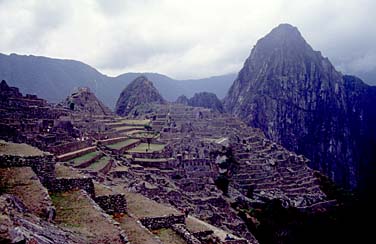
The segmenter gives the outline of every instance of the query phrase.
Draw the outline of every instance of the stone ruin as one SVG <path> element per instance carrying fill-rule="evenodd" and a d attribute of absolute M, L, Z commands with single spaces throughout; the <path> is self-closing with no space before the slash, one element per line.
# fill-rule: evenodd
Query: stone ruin
<path fill-rule="evenodd" d="M 234 117 L 205 108 L 170 103 L 143 105 L 135 108 L 137 114 L 132 114 L 127 118 L 110 115 L 76 111 L 72 111 L 69 107 L 53 106 L 34 96 L 24 96 L 15 88 L 11 88 L 4 81 L 0 85 L 0 130 L 0 138 L 10 141 L 24 142 L 52 153 L 35 163 L 28 159 L 20 160 L 14 157 L 2 160 L 2 167 L 31 166 L 48 189 L 56 192 L 79 188 L 84 190 L 106 213 L 126 212 L 126 200 L 123 194 L 96 195 L 94 180 L 110 187 L 118 186 L 143 195 L 160 203 L 180 209 L 189 209 L 191 214 L 209 223 L 244 239 L 226 243 L 241 243 L 245 240 L 252 243 L 258 242 L 232 207 L 232 203 L 240 201 L 256 207 L 272 199 L 280 199 L 285 207 L 292 206 L 304 211 L 321 206 L 332 206 L 335 202 L 327 200 L 305 158 L 289 151 L 267 139 L 260 130 L 249 127 Z M 61 165 L 72 168 L 86 177 L 61 177 L 54 175 L 56 160 Z M 185 229 L 183 220 L 167 226 L 178 232 L 189 243 L 198 243 L 199 238 L 190 238 Z M 216 180 L 220 177 L 226 177 L 229 182 L 228 190 L 225 194 L 216 185 Z M 161 219 L 144 219 L 140 222 L 152 230 L 154 223 L 162 223 L 167 219 L 160 215 Z"/>

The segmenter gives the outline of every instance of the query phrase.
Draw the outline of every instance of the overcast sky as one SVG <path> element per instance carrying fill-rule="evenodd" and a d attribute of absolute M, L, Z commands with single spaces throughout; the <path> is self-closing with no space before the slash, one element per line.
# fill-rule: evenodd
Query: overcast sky
<path fill-rule="evenodd" d="M 115 75 L 131 71 L 145 71 L 162 73 L 175 78 L 197 78 L 236 72 L 240 69 L 256 41 L 280 23 L 289 23 L 298 27 L 302 34 L 315 50 L 319 50 L 333 62 L 340 71 L 347 73 L 354 73 L 376 69 L 376 0 L 370 0 L 241 0 L 96 0 L 53 0 L 49 1 L 37 0 L 33 1 L 21 0 L 0 0 L 0 53 L 29 54 L 80 60 L 109 75 Z"/>

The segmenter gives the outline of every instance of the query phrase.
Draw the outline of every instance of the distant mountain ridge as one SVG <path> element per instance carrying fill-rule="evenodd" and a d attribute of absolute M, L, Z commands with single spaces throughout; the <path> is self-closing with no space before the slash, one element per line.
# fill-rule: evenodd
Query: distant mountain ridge
<path fill-rule="evenodd" d="M 198 92 L 205 91 L 215 93 L 219 98 L 223 98 L 236 77 L 236 73 L 225 75 L 217 76 L 201 79 L 176 80 L 164 75 L 156 73 L 127 73 L 114 77 L 110 77 L 103 74 L 94 68 L 82 62 L 73 60 L 57 59 L 39 56 L 10 54 L 6 55 L 0 53 L 0 79 L 6 80 L 12 86 L 19 87 L 22 93 L 35 94 L 51 102 L 59 102 L 68 96 L 75 89 L 79 87 L 89 87 L 104 104 L 111 108 L 115 107 L 116 100 L 119 96 L 121 91 L 132 81 L 140 75 L 146 75 L 154 84 L 164 98 L 170 101 L 175 101 L 179 95 L 183 94 L 190 97 Z"/>
<path fill-rule="evenodd" d="M 196 107 L 202 107 L 211 109 L 215 111 L 222 112 L 220 113 L 224 112 L 223 104 L 222 103 L 214 93 L 206 92 L 198 92 L 200 93 L 195 93 L 194 96 L 189 99 L 185 96 L 183 95 L 178 97 L 178 98 L 175 103 L 179 103 L 185 105 Z"/>

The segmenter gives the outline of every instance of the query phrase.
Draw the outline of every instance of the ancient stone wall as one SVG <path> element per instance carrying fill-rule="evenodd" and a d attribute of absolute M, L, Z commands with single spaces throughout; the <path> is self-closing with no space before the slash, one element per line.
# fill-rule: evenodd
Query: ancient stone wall
<path fill-rule="evenodd" d="M 124 154 L 127 150 L 131 149 L 137 146 L 141 143 L 140 141 L 136 141 L 136 142 L 130 144 L 123 147 L 119 149 L 109 149 L 115 154 L 120 155 Z"/>
<path fill-rule="evenodd" d="M 95 192 L 94 185 L 92 179 L 93 178 L 57 178 L 47 186 L 48 189 L 53 192 L 62 192 L 79 189 L 83 189 L 84 190 L 93 198 L 95 197 Z"/>
<path fill-rule="evenodd" d="M 214 232 L 211 230 L 207 230 L 203 231 L 195 232 L 193 234 L 196 238 L 200 240 L 206 238 L 208 236 L 212 235 Z"/>
<path fill-rule="evenodd" d="M 113 158 L 112 160 L 111 158 L 106 165 L 98 172 L 105 174 L 106 174 L 110 171 L 114 164 Z"/>
<path fill-rule="evenodd" d="M 71 142 L 55 146 L 51 147 L 50 147 L 47 149 L 48 151 L 57 155 L 65 154 L 66 153 L 79 150 L 85 148 L 85 147 L 89 147 L 92 145 L 92 141 L 90 140 L 86 140 L 88 141 L 79 141 Z"/>
<path fill-rule="evenodd" d="M 82 195 L 87 198 L 90 203 L 97 211 L 101 213 L 101 214 L 107 221 L 113 225 L 115 229 L 119 232 L 119 236 L 123 244 L 129 244 L 128 238 L 124 230 L 121 229 L 119 223 L 117 222 L 107 214 L 104 211 L 99 204 L 94 201 L 92 197 L 94 196 L 91 196 L 87 195 L 88 193 L 84 191 L 82 191 Z"/>
<path fill-rule="evenodd" d="M 103 153 L 99 153 L 99 154 L 92 158 L 76 166 L 76 168 L 85 168 L 89 166 L 98 160 L 103 156 Z"/>
<path fill-rule="evenodd" d="M 114 137 L 116 138 L 111 138 L 98 141 L 99 144 L 104 145 L 108 145 L 117 143 L 125 140 L 126 139 L 128 138 L 126 137 Z"/>
<path fill-rule="evenodd" d="M 178 234 L 189 244 L 201 244 L 201 242 L 191 233 L 186 229 L 185 225 L 181 224 L 175 224 L 174 226 L 173 224 L 171 228 Z"/>
<path fill-rule="evenodd" d="M 146 151 L 142 153 L 135 152 L 131 152 L 132 156 L 135 158 L 151 158 L 155 159 L 162 158 L 169 158 L 173 155 L 171 155 L 163 151 L 161 152 L 157 152 L 147 153 Z"/>
<path fill-rule="evenodd" d="M 176 167 L 176 162 L 175 160 L 157 161 L 149 160 L 146 158 L 144 159 L 138 159 L 135 163 L 140 165 L 144 167 L 156 168 L 161 169 L 172 169 Z"/>
<path fill-rule="evenodd" d="M 140 222 L 147 228 L 153 230 L 153 229 L 168 228 L 175 224 L 185 224 L 185 216 L 183 215 L 167 215 L 169 216 L 153 217 L 147 217 L 140 219 Z"/>
<path fill-rule="evenodd" d="M 109 195 L 99 196 L 94 198 L 95 202 L 107 213 L 109 214 L 120 213 L 126 213 L 127 207 L 127 203 L 124 195 L 122 194 L 116 194 L 114 195 Z"/>
<path fill-rule="evenodd" d="M 39 178 L 42 184 L 46 186 L 47 184 L 55 179 L 55 161 L 53 155 L 49 154 L 46 154 L 41 156 L 26 156 L 4 155 L 0 155 L 0 167 L 4 168 L 7 167 L 31 167 L 35 173 Z"/>
<path fill-rule="evenodd" d="M 234 240 L 226 240 L 221 243 L 225 244 L 248 244 L 249 242 L 247 240 L 243 239 L 238 239 Z"/>
<path fill-rule="evenodd" d="M 92 146 L 94 147 L 90 147 L 86 149 L 88 150 L 79 151 L 71 154 L 70 153 L 67 155 L 61 156 L 57 156 L 58 161 L 67 161 L 74 158 L 79 157 L 83 155 L 88 153 L 93 152 L 96 150 L 96 147 Z"/>

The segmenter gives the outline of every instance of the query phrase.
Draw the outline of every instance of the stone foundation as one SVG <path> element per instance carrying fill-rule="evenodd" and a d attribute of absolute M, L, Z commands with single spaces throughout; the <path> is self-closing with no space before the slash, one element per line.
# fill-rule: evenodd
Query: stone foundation
<path fill-rule="evenodd" d="M 120 213 L 126 213 L 127 209 L 127 203 L 124 195 L 122 194 L 117 194 L 115 195 L 111 195 L 99 196 L 94 198 L 95 202 L 107 213 L 109 214 Z"/>
<path fill-rule="evenodd" d="M 185 224 L 185 216 L 183 215 L 168 215 L 170 216 L 152 217 L 147 217 L 140 219 L 140 222 L 147 228 L 152 230 L 156 229 L 165 228 L 169 228 L 173 225 L 178 224 Z"/>
<path fill-rule="evenodd" d="M 74 151 L 76 151 L 84 148 L 89 147 L 92 145 L 92 141 L 90 140 L 86 140 L 88 141 L 76 141 L 63 144 L 51 147 L 48 147 L 48 151 L 57 155 L 60 155 Z"/>
<path fill-rule="evenodd" d="M 191 233 L 186 229 L 185 225 L 181 224 L 175 224 L 174 226 L 173 224 L 171 228 L 184 239 L 187 243 L 188 244 L 201 244 L 201 242 Z"/>
<path fill-rule="evenodd" d="M 80 164 L 75 167 L 78 168 L 85 168 L 89 166 L 98 160 L 103 156 L 103 153 L 99 153 L 98 155 Z"/>
<path fill-rule="evenodd" d="M 61 162 L 67 161 L 74 158 L 79 157 L 85 154 L 96 151 L 96 147 L 91 147 L 87 148 L 85 149 L 87 150 L 81 149 L 76 152 L 76 151 L 62 155 L 57 156 L 57 160 Z"/>
<path fill-rule="evenodd" d="M 45 187 L 50 182 L 55 179 L 55 161 L 53 155 L 50 154 L 46 154 L 42 156 L 24 156 L 4 155 L 0 155 L 0 168 L 15 167 L 31 167 L 40 180 Z"/>
<path fill-rule="evenodd" d="M 95 197 L 95 192 L 94 185 L 92 179 L 93 178 L 57 178 L 52 182 L 48 185 L 48 189 L 53 192 L 62 192 L 79 189 L 83 189 L 84 190 L 93 198 Z"/>

